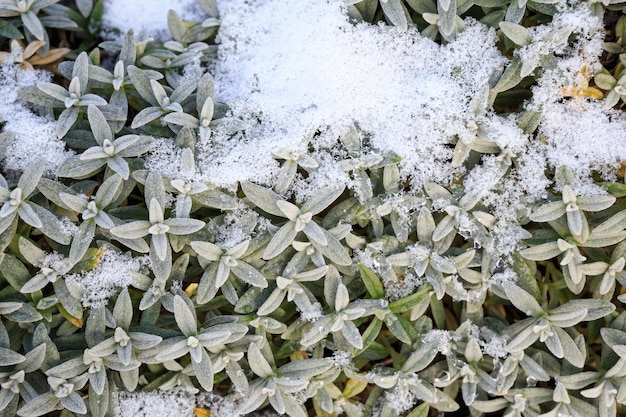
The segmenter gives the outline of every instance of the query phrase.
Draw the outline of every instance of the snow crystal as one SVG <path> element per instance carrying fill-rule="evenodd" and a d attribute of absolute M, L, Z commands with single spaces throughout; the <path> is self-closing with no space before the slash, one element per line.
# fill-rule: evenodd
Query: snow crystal
<path fill-rule="evenodd" d="M 201 21 L 204 15 L 195 0 L 145 0 L 139 1 L 117 0 L 105 0 L 104 9 L 102 20 L 102 27 L 106 36 L 120 39 L 128 30 L 134 29 L 136 35 L 147 35 L 161 39 L 168 40 L 170 36 L 167 21 L 168 10 L 175 10 L 184 20 Z"/>
<path fill-rule="evenodd" d="M 18 96 L 19 89 L 24 87 L 33 86 L 39 83 L 50 81 L 52 74 L 45 71 L 34 71 L 22 70 L 11 64 L 0 65 L 0 122 L 4 123 L 3 132 L 11 132 L 14 136 L 13 144 L 8 148 L 4 164 L 4 168 L 9 170 L 22 171 L 40 158 L 48 162 L 46 173 L 51 174 L 66 159 L 74 154 L 65 150 L 65 143 L 56 137 L 56 122 L 33 113 Z"/>
<path fill-rule="evenodd" d="M 149 263 L 147 256 L 137 257 L 133 257 L 128 253 L 121 253 L 111 249 L 105 249 L 99 259 L 97 266 L 90 271 L 66 276 L 67 280 L 72 282 L 78 284 L 83 292 L 82 297 L 82 302 L 84 307 L 96 308 L 106 305 L 109 298 L 117 294 L 120 290 L 129 286 L 132 282 L 133 275 L 140 272 L 141 268 Z"/>
<path fill-rule="evenodd" d="M 119 417 L 194 417 L 195 401 L 194 397 L 183 391 L 179 390 L 156 390 L 147 392 L 121 392 L 119 395 L 119 402 L 120 408 Z"/>

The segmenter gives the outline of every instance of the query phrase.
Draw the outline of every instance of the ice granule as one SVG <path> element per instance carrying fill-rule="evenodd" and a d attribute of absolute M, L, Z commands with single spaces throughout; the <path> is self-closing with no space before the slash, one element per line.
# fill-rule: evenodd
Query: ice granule
<path fill-rule="evenodd" d="M 78 274 L 67 275 L 66 279 L 79 284 L 83 291 L 82 302 L 84 307 L 96 308 L 106 305 L 109 298 L 117 294 L 120 290 L 129 286 L 132 282 L 133 274 L 140 272 L 141 268 L 148 264 L 148 260 L 147 256 L 133 257 L 128 253 L 121 253 L 111 249 L 106 249 L 99 259 L 96 267 L 89 271 Z"/>
<path fill-rule="evenodd" d="M 194 417 L 195 401 L 193 396 L 181 390 L 156 390 L 144 392 L 123 392 L 119 393 L 119 404 L 120 408 L 119 417 Z"/>

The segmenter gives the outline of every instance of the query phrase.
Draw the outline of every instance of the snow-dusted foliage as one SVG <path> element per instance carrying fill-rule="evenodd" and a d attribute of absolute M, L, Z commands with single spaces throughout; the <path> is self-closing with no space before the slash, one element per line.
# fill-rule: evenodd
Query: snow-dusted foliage
<path fill-rule="evenodd" d="M 424 417 L 438 415 L 533 417 L 563 416 L 614 417 L 626 413 L 626 272 L 625 147 L 626 58 L 622 45 L 626 32 L 621 0 L 600 3 L 571 0 L 208 0 L 186 1 L 0 0 L 0 288 L 0 416 L 129 416 L 206 417 L 273 416 Z"/>

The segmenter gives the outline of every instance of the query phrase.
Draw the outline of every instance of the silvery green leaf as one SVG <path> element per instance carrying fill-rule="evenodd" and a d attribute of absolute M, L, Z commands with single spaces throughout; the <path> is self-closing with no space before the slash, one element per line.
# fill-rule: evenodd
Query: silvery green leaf
<path fill-rule="evenodd" d="M 196 105 L 199 114 L 202 114 L 202 110 L 204 107 L 208 99 L 214 100 L 215 96 L 215 91 L 213 79 L 210 73 L 205 73 L 200 79 L 198 83 L 196 98 Z"/>
<path fill-rule="evenodd" d="M 313 221 L 309 221 L 305 226 L 303 230 L 304 234 L 308 237 L 310 241 L 314 241 L 321 246 L 325 246 L 329 243 L 323 229 L 316 223 Z"/>
<path fill-rule="evenodd" d="M 212 243 L 204 241 L 194 241 L 189 244 L 198 254 L 200 256 L 205 258 L 210 261 L 218 261 L 224 252 L 216 245 Z"/>
<path fill-rule="evenodd" d="M 580 350 L 572 338 L 564 330 L 559 327 L 552 327 L 552 330 L 558 339 L 559 343 L 562 347 L 563 353 L 560 357 L 563 357 L 569 362 L 573 365 L 579 368 L 583 368 L 585 364 L 585 358 Z M 559 357 L 555 352 L 550 349 L 555 356 Z"/>
<path fill-rule="evenodd" d="M 44 288 L 49 282 L 47 278 L 41 273 L 36 275 L 20 288 L 20 292 L 24 294 L 29 294 L 40 290 Z M 39 309 L 39 302 L 37 305 Z"/>
<path fill-rule="evenodd" d="M 581 246 L 593 248 L 609 247 L 618 243 L 626 239 L 626 231 L 622 230 L 617 231 L 596 233 L 594 229 L 588 237 Z"/>
<path fill-rule="evenodd" d="M 151 253 L 157 254 L 156 255 L 160 261 L 164 261 L 167 257 L 167 253 L 171 251 L 169 242 L 167 236 L 164 234 L 156 234 L 151 236 Z"/>
<path fill-rule="evenodd" d="M 586 222 L 586 217 L 582 214 L 581 210 L 574 210 L 570 211 L 566 211 L 566 215 L 568 227 L 572 234 L 577 237 L 583 234 L 584 225 Z"/>
<path fill-rule="evenodd" d="M 203 221 L 189 218 L 171 218 L 164 221 L 165 225 L 169 226 L 168 233 L 175 235 L 186 235 L 194 233 L 202 229 L 206 225 Z"/>
<path fill-rule="evenodd" d="M 556 242 L 549 242 L 542 244 L 538 245 L 522 250 L 519 252 L 521 256 L 527 259 L 536 261 L 547 260 L 558 256 L 561 252 Z"/>
<path fill-rule="evenodd" d="M 280 217 L 284 217 L 283 213 L 276 204 L 279 201 L 283 200 L 281 196 L 266 188 L 249 182 L 244 182 L 240 184 L 244 193 L 249 200 L 258 207 L 268 213 Z"/>
<path fill-rule="evenodd" d="M 157 119 L 166 113 L 165 111 L 159 107 L 153 106 L 155 107 L 147 107 L 143 109 L 136 115 L 131 124 L 131 128 L 135 129 L 139 127 L 143 126 Z"/>
<path fill-rule="evenodd" d="M 78 118 L 79 110 L 77 107 L 71 107 L 64 110 L 59 116 L 57 120 L 57 126 L 56 133 L 58 140 L 64 137 L 72 127 Z"/>
<path fill-rule="evenodd" d="M 71 210 L 78 212 L 84 212 L 87 208 L 88 202 L 83 198 L 73 194 L 69 194 L 64 192 L 60 192 L 59 196 L 63 202 L 62 206 Z"/>
<path fill-rule="evenodd" d="M 251 343 L 249 346 L 247 355 L 250 368 L 256 375 L 262 378 L 268 378 L 274 376 L 275 372 L 261 352 L 261 351 L 255 343 Z"/>
<path fill-rule="evenodd" d="M 51 368 L 46 371 L 46 375 L 65 379 L 69 379 L 73 378 L 78 375 L 82 374 L 88 367 L 83 361 L 82 356 L 79 356 L 65 361 Z"/>
<path fill-rule="evenodd" d="M 343 323 L 343 327 L 341 328 L 341 332 L 350 345 L 357 349 L 361 349 L 363 346 L 363 340 L 359 331 L 355 324 L 351 321 L 347 321 Z"/>
<path fill-rule="evenodd" d="M 348 266 L 352 265 L 352 260 L 346 248 L 340 243 L 338 239 L 329 232 L 324 229 L 321 229 L 326 238 L 326 245 L 321 245 L 315 241 L 311 241 L 312 245 L 320 252 L 334 263 L 340 266 Z"/>
<path fill-rule="evenodd" d="M 106 119 L 103 114 L 99 108 L 92 104 L 88 106 L 88 118 L 91 129 L 98 145 L 103 146 L 104 141 L 107 140 L 112 142 L 114 139 L 109 125 Z"/>
<path fill-rule="evenodd" d="M 94 219 L 89 219 L 80 224 L 78 231 L 73 237 L 68 259 L 71 264 L 75 264 L 82 259 L 82 258 L 86 253 L 95 235 L 96 224 Z"/>
<path fill-rule="evenodd" d="M 174 314 L 176 322 L 180 330 L 187 336 L 197 335 L 197 320 L 196 315 L 194 310 L 190 309 L 183 299 L 180 295 L 176 295 L 174 299 Z"/>
<path fill-rule="evenodd" d="M 188 353 L 189 352 L 189 348 L 186 337 L 172 337 L 174 338 L 165 339 L 158 348 L 158 353 L 155 357 L 156 361 L 162 362 L 166 362 L 170 360 L 176 359 Z"/>
<path fill-rule="evenodd" d="M 309 200 L 304 203 L 301 209 L 301 213 L 308 213 L 317 214 L 321 212 L 327 208 L 343 193 L 344 187 L 338 188 L 331 188 L 324 191 L 319 192 L 313 197 Z"/>
<path fill-rule="evenodd" d="M 248 392 L 243 401 L 236 411 L 239 415 L 243 415 L 248 414 L 260 408 L 267 398 L 268 396 L 264 389 L 264 385 L 262 384 L 258 384 Z"/>
<path fill-rule="evenodd" d="M 610 207 L 615 203 L 616 199 L 614 196 L 608 195 L 599 195 L 601 196 L 586 197 L 582 196 L 577 198 L 576 203 L 582 210 L 594 212 L 601 211 Z"/>
<path fill-rule="evenodd" d="M 53 392 L 46 392 L 46 393 L 38 395 L 29 401 L 24 404 L 17 412 L 18 416 L 23 417 L 37 417 L 48 413 L 55 409 L 60 400 L 55 396 Z"/>
<path fill-rule="evenodd" d="M 9 366 L 18 364 L 24 361 L 26 358 L 22 355 L 10 349 L 0 347 L 0 366 Z"/>
<path fill-rule="evenodd" d="M 349 294 L 347 288 L 344 284 L 340 283 L 337 287 L 335 293 L 335 298 L 334 307 L 335 311 L 342 311 L 349 304 L 350 300 Z"/>
<path fill-rule="evenodd" d="M 544 311 L 536 300 L 530 294 L 513 283 L 507 283 L 502 286 L 510 302 L 519 310 L 523 312 L 528 316 L 539 316 L 545 313 Z"/>
<path fill-rule="evenodd" d="M 457 7 L 456 0 L 437 0 L 437 6 L 439 18 L 438 25 L 441 32 L 444 37 L 452 35 L 455 29 L 455 22 L 457 15 Z"/>
<path fill-rule="evenodd" d="M 40 312 L 36 310 L 33 306 L 27 303 L 23 303 L 20 308 L 20 309 L 10 313 L 4 315 L 8 320 L 13 321 L 17 323 L 34 323 L 44 319 Z"/>
<path fill-rule="evenodd" d="M 186 113 L 173 112 L 164 116 L 161 120 L 163 122 L 173 124 L 179 126 L 193 128 L 198 128 L 200 125 L 200 121 L 195 117 Z"/>
<path fill-rule="evenodd" d="M 11 313 L 16 311 L 20 309 L 23 303 L 11 301 L 7 301 L 5 302 L 0 302 L 0 315 L 10 314 Z"/>
<path fill-rule="evenodd" d="M 74 317 L 82 317 L 83 311 L 82 305 L 80 301 L 72 295 L 67 286 L 65 280 L 58 280 L 53 283 L 54 290 L 61 304 L 65 309 L 68 313 Z"/>
<path fill-rule="evenodd" d="M 60 398 L 60 404 L 68 410 L 78 414 L 86 414 L 87 410 L 86 406 L 83 400 L 79 394 L 75 392 L 71 392 L 67 397 Z"/>
<path fill-rule="evenodd" d="M 155 335 L 147 333 L 139 332 L 129 332 L 128 334 L 130 337 L 134 348 L 140 350 L 149 349 L 158 345 L 162 341 L 162 337 Z"/>
<path fill-rule="evenodd" d="M 177 87 L 172 93 L 170 98 L 171 102 L 179 103 L 183 103 L 196 89 L 198 84 L 196 80 L 189 80 Z"/>
<path fill-rule="evenodd" d="M 616 346 L 622 345 L 626 345 L 626 332 L 618 329 L 610 328 L 601 328 L 600 333 L 604 342 L 612 348 Z"/>
<path fill-rule="evenodd" d="M 140 156 L 148 152 L 153 148 L 154 142 L 153 138 L 145 136 L 131 135 L 125 135 L 115 140 L 114 144 L 118 156 L 126 158 Z"/>
<path fill-rule="evenodd" d="M 97 171 L 106 164 L 106 160 L 102 159 L 82 160 L 79 155 L 67 159 L 57 168 L 56 175 L 60 177 L 65 177 L 78 179 L 82 179 L 88 177 Z"/>
<path fill-rule="evenodd" d="M 24 171 L 20 177 L 17 187 L 22 189 L 22 198 L 27 198 L 36 188 L 47 165 L 46 161 L 42 159 L 38 159 L 29 165 Z"/>
<path fill-rule="evenodd" d="M 284 217 L 292 221 L 296 221 L 301 214 L 301 210 L 297 206 L 284 200 L 280 200 L 275 203 L 282 213 L 282 217 Z"/>
<path fill-rule="evenodd" d="M 577 324 L 583 320 L 587 315 L 587 310 L 583 308 L 579 309 L 565 308 L 568 304 L 565 304 L 550 311 L 549 318 L 550 323 L 556 326 L 564 328 L 573 326 Z"/>
<path fill-rule="evenodd" d="M 125 287 L 119 294 L 113 310 L 113 315 L 117 326 L 127 330 L 130 326 L 133 314 L 133 307 L 129 292 Z"/>
<path fill-rule="evenodd" d="M 18 240 L 18 247 L 21 255 L 32 265 L 37 265 L 46 257 L 47 253 L 34 244 L 29 240 L 25 238 L 20 236 Z"/>
<path fill-rule="evenodd" d="M 84 94 L 80 99 L 78 103 L 78 105 L 83 106 L 95 105 L 96 106 L 105 106 L 108 104 L 105 99 L 95 94 Z"/>
<path fill-rule="evenodd" d="M 24 202 L 23 205 L 26 204 L 32 209 L 41 221 L 42 225 L 40 228 L 43 233 L 54 241 L 64 245 L 69 245 L 71 241 L 72 237 L 56 216 L 49 211 L 38 205 L 28 202 Z"/>
<path fill-rule="evenodd" d="M 598 235 L 608 232 L 618 231 L 626 229 L 626 210 L 621 210 L 597 226 L 593 230 L 593 234 Z"/>
<path fill-rule="evenodd" d="M 528 30 L 523 26 L 513 22 L 514 21 L 504 21 L 499 24 L 500 28 L 505 35 L 516 44 L 520 46 L 524 46 L 530 43 L 531 39 Z"/>
<path fill-rule="evenodd" d="M 211 392 L 213 388 L 213 373 L 211 361 L 205 349 L 201 349 L 201 361 L 192 361 L 192 366 L 194 370 L 194 374 L 203 388 L 209 392 Z"/>
<path fill-rule="evenodd" d="M 283 301 L 288 291 L 275 288 L 259 308 L 258 307 L 257 314 L 259 316 L 265 316 L 270 314 L 278 308 Z"/>
<path fill-rule="evenodd" d="M 205 206 L 210 207 L 217 208 L 223 210 L 236 210 L 238 206 L 237 198 L 218 190 L 209 190 L 204 192 L 203 192 L 192 195 L 192 199 Z"/>
<path fill-rule="evenodd" d="M 42 220 L 39 217 L 35 212 L 29 202 L 22 202 L 19 206 L 17 210 L 19 216 L 24 222 L 33 227 L 38 228 L 42 228 L 43 226 Z"/>
<path fill-rule="evenodd" d="M 120 190 L 123 182 L 121 177 L 118 175 L 112 175 L 103 182 L 99 187 L 97 192 L 95 196 L 95 201 L 97 206 L 102 209 L 106 208 L 110 204 L 112 203 Z"/>
<path fill-rule="evenodd" d="M 49 96 L 61 102 L 63 102 L 69 95 L 68 91 L 60 85 L 52 83 L 39 83 L 37 86 L 38 89 Z"/>
<path fill-rule="evenodd" d="M 178 14 L 173 10 L 168 11 L 167 19 L 168 27 L 173 39 L 177 40 L 181 39 L 183 35 L 186 30 L 185 26 L 182 20 Z M 211 391 L 210 389 L 207 391 Z"/>
<path fill-rule="evenodd" d="M 146 71 L 140 69 L 133 65 L 128 65 L 127 70 L 130 78 L 134 87 L 140 96 L 152 106 L 159 106 L 159 103 L 154 96 L 148 74 Z M 129 61 L 128 64 L 135 63 Z M 132 49 L 135 49 L 134 44 Z"/>
<path fill-rule="evenodd" d="M 497 83 L 492 89 L 492 94 L 495 94 L 509 90 L 517 85 L 524 78 L 521 74 L 522 62 L 520 58 L 516 56 L 509 64 L 506 69 L 501 76 Z"/>
<path fill-rule="evenodd" d="M 269 260 L 277 256 L 290 246 L 296 237 L 298 232 L 295 229 L 294 222 L 287 222 L 275 233 L 271 240 L 267 245 L 263 254 L 263 259 Z"/>
<path fill-rule="evenodd" d="M 546 222 L 558 219 L 560 217 L 566 212 L 566 204 L 561 201 L 556 201 L 541 205 L 530 214 L 529 218 L 534 221 L 539 222 Z"/>
<path fill-rule="evenodd" d="M 232 273 L 245 282 L 256 287 L 262 288 L 266 288 L 268 285 L 266 278 L 264 277 L 262 273 L 252 266 L 242 261 L 238 261 L 236 265 L 230 268 Z"/>
<path fill-rule="evenodd" d="M 405 32 L 408 28 L 408 23 L 404 8 L 400 0 L 381 0 L 380 4 L 385 15 L 393 25 L 399 28 Z"/>
<path fill-rule="evenodd" d="M 147 176 L 145 181 L 144 196 L 146 203 L 150 204 L 151 200 L 155 198 L 162 209 L 166 206 L 166 202 L 165 187 L 161 176 L 158 172 L 150 171 Z"/>
<path fill-rule="evenodd" d="M 149 234 L 148 229 L 153 225 L 148 221 L 142 220 L 140 221 L 135 221 L 127 223 L 117 226 L 109 231 L 115 236 L 127 239 L 135 239 L 143 237 Z"/>
<path fill-rule="evenodd" d="M 170 275 L 172 268 L 172 251 L 169 244 L 166 244 L 165 251 L 165 258 L 160 258 L 156 253 L 154 244 L 151 244 L 149 248 L 149 256 L 151 263 L 151 267 L 153 272 L 157 279 L 162 280 L 167 280 Z"/>
<path fill-rule="evenodd" d="M 569 301 L 565 306 L 569 305 L 572 308 L 586 309 L 587 313 L 584 319 L 586 321 L 593 321 L 611 314 L 617 308 L 614 304 L 607 300 L 595 299 L 577 299 Z M 557 308 L 551 311 L 557 311 Z"/>
<path fill-rule="evenodd" d="M 406 373 L 413 372 L 418 372 L 426 368 L 434 359 L 438 353 L 437 346 L 426 342 L 420 342 L 419 345 L 407 359 L 401 370 Z"/>

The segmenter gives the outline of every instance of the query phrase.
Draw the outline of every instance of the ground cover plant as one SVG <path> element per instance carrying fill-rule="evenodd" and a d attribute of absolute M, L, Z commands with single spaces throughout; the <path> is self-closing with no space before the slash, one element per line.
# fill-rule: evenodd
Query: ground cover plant
<path fill-rule="evenodd" d="M 624 82 L 626 20 L 622 1 L 414 0 L 219 0 L 178 1 L 0 0 L 0 249 L 0 416 L 236 416 L 256 413 L 296 417 L 425 416 L 616 416 L 626 414 L 626 219 Z"/>

